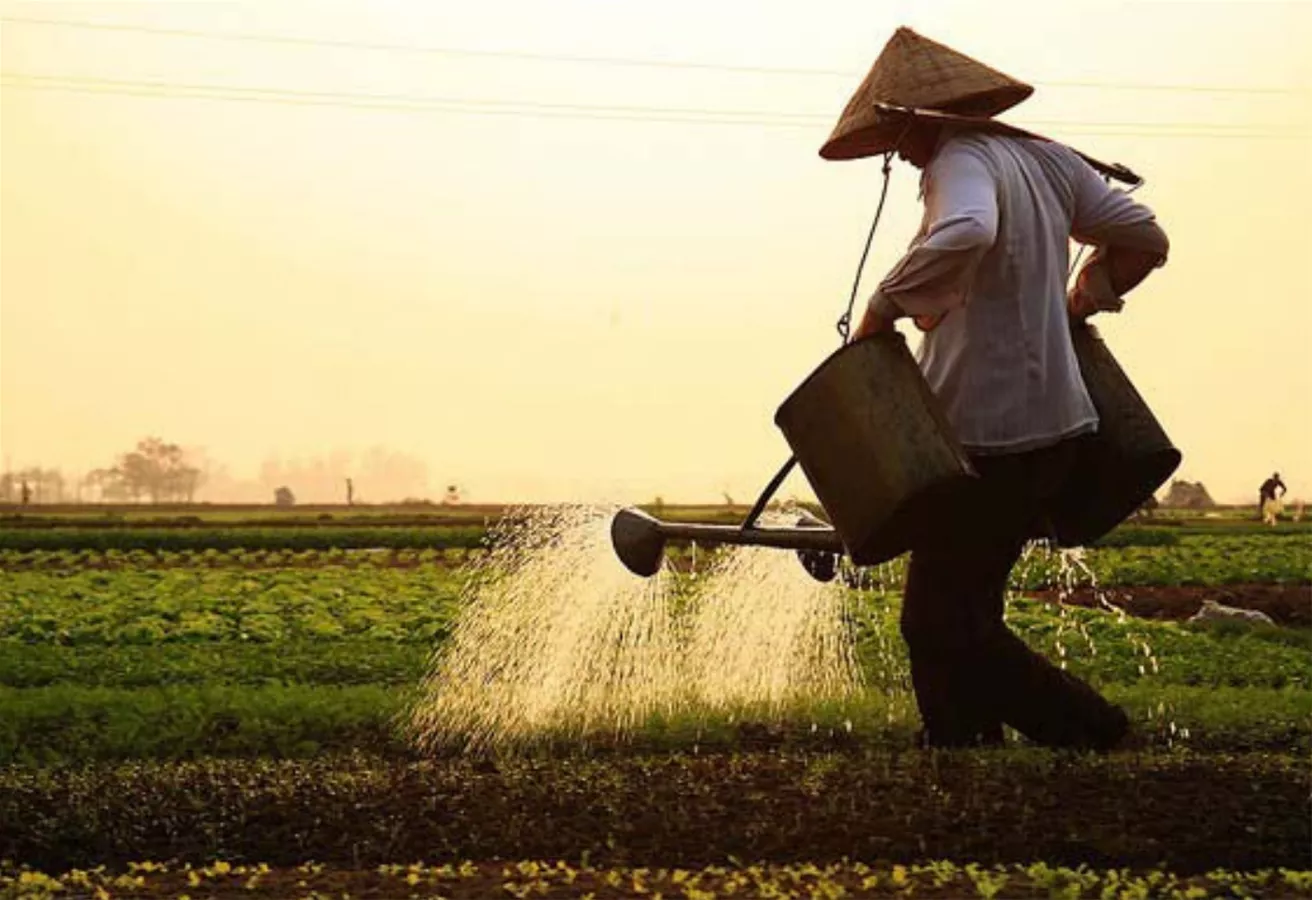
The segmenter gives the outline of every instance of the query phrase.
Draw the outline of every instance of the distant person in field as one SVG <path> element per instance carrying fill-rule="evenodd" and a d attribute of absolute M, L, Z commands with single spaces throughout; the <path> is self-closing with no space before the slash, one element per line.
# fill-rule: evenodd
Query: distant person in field
<path fill-rule="evenodd" d="M 1106 750 L 1121 742 L 1130 728 L 1127 716 L 1088 685 L 1029 648 L 1003 623 L 1008 576 L 1028 540 L 1039 532 L 1048 506 L 1073 472 L 1078 450 L 1100 423 L 1079 370 L 1069 331 L 1069 320 L 1122 309 L 1122 297 L 1165 261 L 1169 242 L 1149 209 L 1107 184 L 1088 160 L 1062 144 L 1017 130 L 988 118 L 1028 97 L 1033 88 L 906 29 L 899 29 L 883 51 L 820 154 L 837 159 L 891 153 L 922 170 L 923 220 L 913 243 L 870 299 L 854 338 L 890 331 L 898 319 L 909 316 L 924 333 L 919 366 L 979 474 L 958 508 L 937 520 L 933 540 L 912 548 L 901 617 L 925 745 L 943 747 L 1002 743 L 1004 723 L 1042 745 Z M 1096 249 L 1067 292 L 1071 238 Z"/>
<path fill-rule="evenodd" d="M 31 499 L 31 490 L 27 480 L 21 480 L 20 495 L 21 505 L 25 506 L 29 504 Z"/>
<path fill-rule="evenodd" d="M 1262 483 L 1259 488 L 1259 513 L 1264 523 L 1272 525 L 1276 524 L 1281 510 L 1283 496 L 1287 492 L 1287 488 L 1282 481 L 1278 471 Z"/>
<path fill-rule="evenodd" d="M 348 506 L 353 505 L 354 492 L 353 487 L 353 482 L 351 478 L 345 478 L 346 488 L 346 501 Z"/>

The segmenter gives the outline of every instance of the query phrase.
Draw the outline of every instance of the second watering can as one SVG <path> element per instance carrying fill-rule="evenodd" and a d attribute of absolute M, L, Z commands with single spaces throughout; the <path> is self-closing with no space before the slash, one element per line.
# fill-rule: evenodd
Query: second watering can
<path fill-rule="evenodd" d="M 1140 508 L 1177 468 L 1183 458 L 1092 325 L 1083 321 L 1071 322 L 1071 337 L 1083 380 L 1099 416 L 1099 430 L 1084 442 L 1074 471 L 1050 512 L 1049 535 L 1060 546 L 1084 546 L 1098 539 Z"/>

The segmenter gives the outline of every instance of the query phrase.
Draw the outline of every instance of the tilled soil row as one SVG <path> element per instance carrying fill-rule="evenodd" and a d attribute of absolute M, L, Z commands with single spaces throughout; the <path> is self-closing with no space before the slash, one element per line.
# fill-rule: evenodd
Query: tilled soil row
<path fill-rule="evenodd" d="M 1232 607 L 1265 612 L 1276 624 L 1295 627 L 1312 627 L 1312 583 L 1290 584 L 1251 583 L 1218 586 L 1123 586 L 1093 589 L 1084 586 L 1061 596 L 1055 590 L 1025 591 L 1024 595 L 1051 602 L 1060 602 L 1084 607 L 1105 608 L 1105 601 L 1137 617 L 1163 620 L 1184 621 L 1197 613 L 1207 599 Z"/>
<path fill-rule="evenodd" d="M 987 865 L 1045 860 L 1054 865 L 1167 868 L 1180 873 L 1306 866 L 1312 837 L 1307 760 L 1283 755 L 1114 754 L 1104 758 L 1011 750 L 968 752 L 764 752 L 587 758 L 452 759 L 400 764 L 363 756 L 295 762 L 213 760 L 190 763 L 137 763 L 113 767 L 0 770 L 0 857 L 51 872 L 144 860 L 298 865 L 306 860 L 353 868 L 420 859 L 436 863 L 475 859 L 582 859 L 604 866 L 706 866 L 733 859 L 775 862 L 968 859 Z"/>

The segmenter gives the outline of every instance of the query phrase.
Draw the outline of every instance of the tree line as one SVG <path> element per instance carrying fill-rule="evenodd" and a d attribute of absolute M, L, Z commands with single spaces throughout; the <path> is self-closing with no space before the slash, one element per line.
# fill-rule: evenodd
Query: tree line
<path fill-rule="evenodd" d="M 180 446 L 155 437 L 141 439 L 133 450 L 120 455 L 112 465 L 92 470 L 70 488 L 69 480 L 57 469 L 32 467 L 0 475 L 0 503 L 57 503 L 90 499 L 84 495 L 90 491 L 97 499 L 108 502 L 191 503 L 204 479 L 202 471 L 188 460 L 186 453 Z"/>
<path fill-rule="evenodd" d="M 424 460 L 377 446 L 360 455 L 336 450 L 326 458 L 286 461 L 275 459 L 265 460 L 256 479 L 236 480 L 198 448 L 186 448 L 153 436 L 138 441 L 132 450 L 119 454 L 111 464 L 71 478 L 59 469 L 36 466 L 0 473 L 0 504 L 14 505 L 73 503 L 195 503 L 199 495 L 217 495 L 235 503 L 272 502 L 290 507 L 308 495 L 310 502 L 345 502 L 350 505 L 387 499 L 404 504 L 430 503 Z M 465 491 L 457 484 L 448 484 L 439 502 L 446 506 L 466 501 Z M 361 481 L 373 496 L 363 497 L 357 489 Z"/>

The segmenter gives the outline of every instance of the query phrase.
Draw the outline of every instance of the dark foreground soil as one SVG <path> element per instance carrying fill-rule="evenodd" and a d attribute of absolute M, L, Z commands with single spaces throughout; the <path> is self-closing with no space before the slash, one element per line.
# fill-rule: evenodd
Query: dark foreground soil
<path fill-rule="evenodd" d="M 1197 613 L 1206 598 L 1228 606 L 1265 612 L 1278 625 L 1298 627 L 1312 627 L 1312 584 L 1268 584 L 1256 583 L 1219 586 L 1140 586 L 1101 588 L 1096 596 L 1093 588 L 1081 588 L 1062 598 L 1065 603 L 1088 607 L 1102 606 L 1101 597 L 1136 617 L 1178 621 L 1186 620 Z M 1057 600 L 1057 591 L 1026 591 L 1025 595 L 1053 602 Z"/>
<path fill-rule="evenodd" d="M 971 860 L 987 865 L 1045 861 L 1053 865 L 1168 869 L 1178 873 L 1308 866 L 1312 835 L 1308 766 L 1301 756 L 1117 753 L 1103 758 L 1036 751 L 874 752 L 855 750 L 847 753 L 764 752 L 490 760 L 452 759 L 408 764 L 361 756 L 298 762 L 211 760 L 188 763 L 139 763 L 110 767 L 0 770 L 0 858 L 54 872 L 147 860 L 205 863 L 211 860 L 293 867 L 308 860 L 355 870 L 411 859 L 435 863 L 498 859 L 590 860 L 596 866 L 698 867 L 736 861 L 776 863 Z"/>

